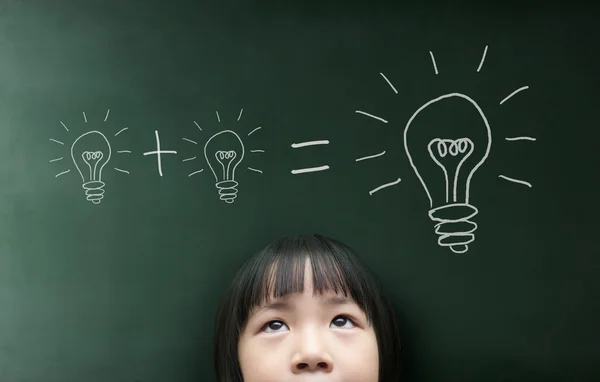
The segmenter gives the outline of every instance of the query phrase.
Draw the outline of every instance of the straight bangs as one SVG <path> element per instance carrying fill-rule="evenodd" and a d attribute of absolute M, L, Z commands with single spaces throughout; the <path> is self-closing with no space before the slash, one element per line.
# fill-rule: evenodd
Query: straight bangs
<path fill-rule="evenodd" d="M 247 321 L 248 317 L 253 309 L 270 300 L 286 296 L 290 294 L 304 292 L 306 261 L 310 261 L 312 273 L 313 294 L 322 294 L 330 291 L 353 299 L 356 303 L 365 313 L 370 325 L 372 321 L 372 305 L 369 298 L 369 281 L 363 277 L 366 267 L 355 257 L 350 255 L 350 249 L 341 243 L 330 239 L 326 241 L 315 235 L 309 236 L 297 236 L 276 242 L 264 249 L 255 263 L 255 272 L 249 272 L 253 277 L 248 278 L 243 290 L 247 291 L 241 307 L 244 313 L 243 324 Z"/>

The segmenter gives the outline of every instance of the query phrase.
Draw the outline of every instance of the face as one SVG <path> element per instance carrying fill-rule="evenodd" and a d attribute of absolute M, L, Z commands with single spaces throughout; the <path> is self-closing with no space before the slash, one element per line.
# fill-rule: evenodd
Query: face
<path fill-rule="evenodd" d="M 331 292 L 313 295 L 312 274 L 309 261 L 306 261 L 304 292 L 292 294 L 276 300 L 271 300 L 250 312 L 250 317 L 240 337 L 238 355 L 244 382 L 378 382 L 379 365 L 378 348 L 374 329 L 368 324 L 366 315 L 352 299 L 343 301 L 345 296 Z"/>

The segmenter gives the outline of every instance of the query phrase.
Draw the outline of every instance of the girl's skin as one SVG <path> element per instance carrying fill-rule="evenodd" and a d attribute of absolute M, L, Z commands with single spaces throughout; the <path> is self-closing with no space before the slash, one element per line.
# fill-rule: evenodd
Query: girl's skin
<path fill-rule="evenodd" d="M 332 290 L 325 293 L 313 295 L 312 272 L 309 259 L 306 263 L 303 292 L 288 295 L 278 300 L 271 300 L 252 310 L 249 319 L 240 336 L 238 355 L 244 382 L 378 382 L 379 365 L 378 346 L 374 329 L 368 324 L 366 315 L 350 297 L 345 303 L 343 294 L 336 295 Z"/>

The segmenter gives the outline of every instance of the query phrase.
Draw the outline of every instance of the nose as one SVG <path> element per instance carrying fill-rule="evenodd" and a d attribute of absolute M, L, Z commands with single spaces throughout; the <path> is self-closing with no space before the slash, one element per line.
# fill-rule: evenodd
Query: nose
<path fill-rule="evenodd" d="M 311 334 L 304 332 L 299 343 L 298 349 L 292 360 L 292 370 L 294 374 L 310 372 L 323 372 L 328 373 L 333 371 L 333 361 L 327 349 L 324 336 L 317 333 L 313 333 Z"/>

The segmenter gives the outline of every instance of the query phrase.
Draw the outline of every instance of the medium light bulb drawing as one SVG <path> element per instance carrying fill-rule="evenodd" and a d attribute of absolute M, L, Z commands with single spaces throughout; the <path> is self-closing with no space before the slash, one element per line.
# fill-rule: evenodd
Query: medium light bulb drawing
<path fill-rule="evenodd" d="M 245 146 L 239 134 L 231 129 L 225 129 L 213 134 L 206 142 L 203 149 L 204 158 L 215 179 L 215 185 L 218 191 L 219 199 L 231 205 L 238 196 L 238 189 L 239 183 L 236 179 L 236 171 L 238 167 L 244 160 L 246 156 L 246 151 Z M 263 127 L 256 127 L 246 135 L 250 136 L 261 129 Z M 258 149 L 252 149 L 249 153 L 264 153 L 266 150 Z M 262 174 L 262 170 L 250 167 L 246 168 L 251 171 Z M 188 175 L 189 177 L 201 173 L 204 169 L 200 169 L 193 172 Z M 197 141 L 187 138 L 182 139 L 197 146 Z M 183 160 L 185 162 L 197 159 L 197 155 Z M 243 109 L 241 109 L 237 119 L 238 123 L 242 117 Z M 195 120 L 194 123 L 199 130 L 204 131 Z M 218 122 L 221 123 L 220 114 L 216 112 Z"/>
<path fill-rule="evenodd" d="M 474 241 L 477 224 L 471 220 L 478 212 L 477 208 L 469 203 L 471 179 L 488 157 L 492 142 L 491 130 L 487 119 L 478 104 L 469 97 L 460 93 L 450 93 L 431 100 L 420 107 L 410 118 L 404 130 L 404 148 L 410 164 L 428 196 L 430 205 L 429 218 L 436 222 L 435 231 L 439 236 L 438 245 L 448 247 L 455 253 L 464 253 L 468 251 L 468 244 Z M 462 123 L 457 124 L 458 129 L 452 129 L 453 138 L 430 138 L 438 132 L 440 128 L 427 119 L 426 123 L 417 123 L 420 116 L 431 111 L 437 112 L 433 105 L 441 101 L 453 99 L 465 100 L 476 110 L 481 120 L 478 126 L 479 134 L 473 136 L 471 119 L 467 119 Z M 441 193 L 436 188 L 439 177 L 442 177 Z M 437 171 L 431 166 L 439 167 Z"/>
<path fill-rule="evenodd" d="M 85 192 L 86 199 L 94 204 L 100 204 L 104 197 L 105 191 L 105 184 L 103 177 L 106 165 L 110 162 L 113 152 L 111 145 L 105 134 L 97 130 L 92 130 L 84 133 L 77 137 L 70 146 L 70 156 L 72 161 L 82 180 L 82 186 Z M 131 150 L 118 150 L 117 154 L 130 154 Z M 115 167 L 114 170 L 122 173 L 129 174 L 129 171 Z M 50 162 L 58 162 L 62 161 L 64 157 L 60 157 L 50 160 Z M 55 178 L 68 173 L 71 170 L 65 170 L 56 175 Z M 113 135 L 117 136 L 129 128 L 123 128 Z M 49 140 L 64 146 L 64 142 L 54 139 Z M 61 124 L 68 133 L 70 130 L 61 120 Z M 110 108 L 105 115 L 104 122 L 108 119 Z M 88 122 L 86 114 L 82 113 L 86 124 Z"/>
<path fill-rule="evenodd" d="M 454 92 L 439 96 L 425 103 L 414 112 L 404 127 L 403 138 L 403 147 L 412 168 L 420 182 L 429 200 L 429 218 L 435 222 L 435 232 L 438 236 L 438 245 L 449 248 L 453 253 L 466 253 L 474 239 L 477 225 L 472 219 L 478 214 L 478 210 L 471 202 L 470 190 L 473 177 L 488 158 L 492 143 L 492 134 L 488 120 L 479 105 L 470 97 L 462 93 Z M 354 112 L 385 124 L 390 123 L 387 119 L 359 110 Z M 504 175 L 497 175 L 503 180 L 532 187 L 529 182 Z M 506 137 L 505 141 L 536 141 L 532 136 Z M 529 87 L 523 86 L 511 93 L 500 101 L 500 105 Z M 386 150 L 382 152 L 358 158 L 356 162 L 378 158 L 385 154 Z M 399 178 L 394 182 L 387 183 L 370 191 L 371 195 L 381 189 L 401 182 Z M 488 50 L 486 46 L 476 71 L 481 72 Z M 429 51 L 435 75 L 440 75 L 433 52 Z M 379 73 L 396 95 L 398 91 L 384 73 Z"/>
<path fill-rule="evenodd" d="M 235 179 L 235 171 L 244 158 L 244 146 L 239 136 L 234 132 L 230 130 L 225 130 L 213 135 L 206 143 L 204 147 L 204 154 L 206 161 L 214 176 L 216 181 L 215 185 L 219 192 L 220 199 L 232 204 L 237 196 L 237 189 L 238 183 Z"/>

